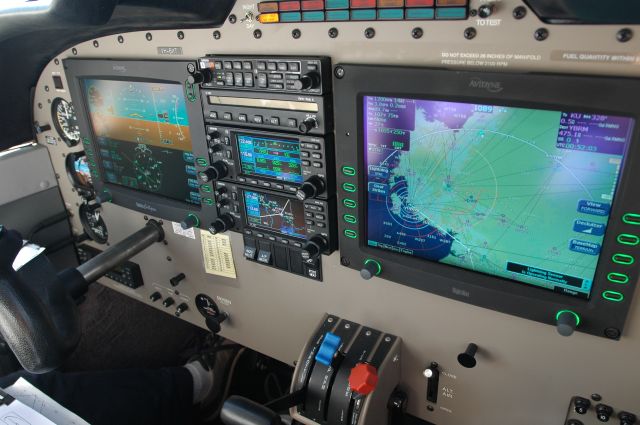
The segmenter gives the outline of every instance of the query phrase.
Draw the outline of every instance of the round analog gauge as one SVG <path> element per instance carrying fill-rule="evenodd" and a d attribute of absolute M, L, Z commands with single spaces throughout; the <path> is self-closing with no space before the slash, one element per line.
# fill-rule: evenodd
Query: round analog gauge
<path fill-rule="evenodd" d="M 108 239 L 108 231 L 105 223 L 98 210 L 98 204 L 90 205 L 84 202 L 79 209 L 79 218 L 83 227 L 89 238 L 98 243 L 105 244 Z"/>
<path fill-rule="evenodd" d="M 201 293 L 196 296 L 195 299 L 196 306 L 199 312 L 205 317 L 217 317 L 220 313 L 219 309 L 217 305 L 213 299 L 207 295 Z"/>
<path fill-rule="evenodd" d="M 86 198 L 93 198 L 93 189 L 92 178 L 87 157 L 83 151 L 68 154 L 65 161 L 66 172 L 72 184 L 76 189 L 80 195 Z"/>
<path fill-rule="evenodd" d="M 52 103 L 52 116 L 55 128 L 65 143 L 70 147 L 78 144 L 80 140 L 80 131 L 76 114 L 72 103 L 68 102 L 61 98 L 55 98 Z"/>

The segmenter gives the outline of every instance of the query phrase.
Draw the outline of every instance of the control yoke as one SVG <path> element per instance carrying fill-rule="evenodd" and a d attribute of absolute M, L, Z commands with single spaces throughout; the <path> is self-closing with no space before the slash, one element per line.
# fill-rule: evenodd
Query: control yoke
<path fill-rule="evenodd" d="M 26 371 L 34 373 L 45 373 L 60 366 L 68 354 L 74 350 L 80 338 L 76 302 L 86 291 L 89 285 L 116 267 L 151 245 L 164 239 L 164 232 L 160 224 L 150 219 L 144 227 L 85 263 L 76 268 L 67 269 L 57 274 L 46 257 L 41 255 L 25 265 L 17 272 L 13 270 L 12 264 L 23 244 L 22 238 L 19 233 L 0 226 L 0 333 Z"/>

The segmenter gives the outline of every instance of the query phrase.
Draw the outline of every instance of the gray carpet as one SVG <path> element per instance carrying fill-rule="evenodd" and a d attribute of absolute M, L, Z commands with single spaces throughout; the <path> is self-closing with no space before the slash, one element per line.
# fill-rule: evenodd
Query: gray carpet
<path fill-rule="evenodd" d="M 68 371 L 121 369 L 125 368 L 173 366 L 182 364 L 198 342 L 206 335 L 206 331 L 146 305 L 99 284 L 94 284 L 90 288 L 85 301 L 79 306 L 81 319 L 82 335 L 80 343 L 75 351 L 65 364 L 64 369 Z"/>

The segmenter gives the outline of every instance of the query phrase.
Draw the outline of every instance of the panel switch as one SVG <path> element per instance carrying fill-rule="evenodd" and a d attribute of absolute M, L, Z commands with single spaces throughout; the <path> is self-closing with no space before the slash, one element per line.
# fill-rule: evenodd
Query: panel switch
<path fill-rule="evenodd" d="M 423 371 L 423 375 L 427 378 L 427 392 L 426 396 L 427 400 L 433 403 L 437 402 L 438 393 L 439 389 L 439 377 L 440 373 L 438 363 L 432 362 L 428 368 Z"/>

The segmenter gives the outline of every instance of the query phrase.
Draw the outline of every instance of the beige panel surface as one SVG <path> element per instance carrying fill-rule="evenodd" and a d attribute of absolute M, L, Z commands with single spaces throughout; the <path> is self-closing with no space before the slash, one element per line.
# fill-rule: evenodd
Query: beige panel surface
<path fill-rule="evenodd" d="M 170 290 L 169 278 L 182 271 L 188 276 L 176 289 L 192 308 L 180 317 L 204 327 L 204 322 L 190 301 L 201 291 L 215 297 L 223 310 L 230 312 L 230 320 L 223 325 L 223 335 L 291 365 L 325 311 L 401 336 L 404 341 L 401 382 L 410 395 L 409 412 L 440 425 L 531 424 L 562 424 L 571 395 L 601 393 L 613 406 L 640 411 L 640 369 L 636 368 L 640 345 L 640 318 L 637 295 L 623 339 L 616 342 L 581 334 L 562 339 L 552 327 L 457 302 L 376 278 L 364 282 L 357 272 L 340 266 L 338 252 L 324 259 L 324 283 L 318 283 L 243 260 L 241 235 L 231 234 L 237 272 L 237 280 L 205 274 L 198 232 L 195 240 L 173 234 L 167 222 L 168 245 L 157 244 L 134 258 L 141 266 L 146 286 L 134 291 L 111 282 L 104 283 L 143 302 L 160 286 L 165 294 Z M 118 43 L 117 34 L 97 39 L 97 48 L 91 39 L 65 51 L 46 66 L 36 88 L 35 121 L 50 122 L 50 101 L 57 96 L 69 99 L 68 92 L 53 89 L 52 73 L 64 73 L 61 61 L 65 57 L 191 59 L 211 53 L 248 54 L 329 55 L 333 62 L 442 66 L 510 71 L 580 73 L 628 76 L 639 75 L 640 37 L 623 44 L 614 39 L 619 26 L 544 26 L 531 12 L 520 22 L 512 18 L 511 10 L 521 2 L 508 0 L 498 2 L 492 19 L 445 22 L 302 23 L 267 26 L 241 19 L 256 6 L 251 2 L 239 2 L 232 11 L 240 18 L 236 24 L 225 23 L 220 29 L 221 39 L 213 39 L 213 29 L 184 30 L 184 40 L 177 39 L 177 30 L 152 32 L 152 41 L 146 40 L 145 31 L 123 34 L 124 43 Z M 103 215 L 114 243 L 144 225 L 144 215 L 106 204 Z M 432 361 L 437 361 L 443 368 L 441 383 L 451 389 L 452 398 L 440 397 L 433 412 L 428 410 L 425 395 L 426 382 L 421 371 Z M 75 214 L 79 201 L 64 173 L 64 155 L 81 147 L 69 149 L 61 142 L 56 145 L 47 144 L 67 207 Z M 470 341 L 479 344 L 478 367 L 464 370 L 455 359 Z M 551 36 L 544 42 L 535 41 L 532 34 L 538 27 L 547 27 Z M 462 34 L 467 26 L 477 27 L 477 38 L 465 41 Z M 160 55 L 164 48 L 181 47 L 181 56 Z M 416 25 L 424 29 L 424 36 L 417 41 L 409 34 Z M 375 28 L 376 37 L 367 40 L 362 33 L 369 26 Z M 329 39 L 327 32 L 334 25 L 339 31 L 338 39 Z M 290 36 L 293 28 L 302 30 L 302 38 L 295 40 Z M 572 57 L 603 60 L 599 62 L 566 60 Z M 81 233 L 79 221 L 73 216 L 74 232 Z M 259 41 L 252 35 L 256 27 L 263 32 Z M 596 53 L 601 56 L 570 55 L 579 52 Z M 46 135 L 55 135 L 53 131 L 39 136 L 39 142 L 44 144 Z"/>

